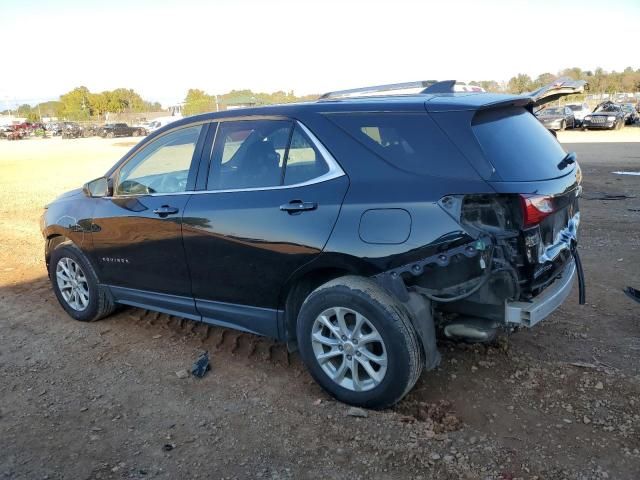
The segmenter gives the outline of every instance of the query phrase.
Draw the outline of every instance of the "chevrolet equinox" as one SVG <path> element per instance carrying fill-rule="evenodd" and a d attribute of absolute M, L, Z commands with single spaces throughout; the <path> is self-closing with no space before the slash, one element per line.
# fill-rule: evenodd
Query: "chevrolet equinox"
<path fill-rule="evenodd" d="M 577 249 L 581 172 L 573 152 L 568 154 L 532 113 L 542 99 L 554 99 L 583 86 L 561 80 L 534 93 L 517 96 L 458 91 L 455 81 L 410 83 L 332 92 L 314 102 L 262 107 L 205 114 L 170 123 L 143 140 L 101 177 L 49 203 L 42 218 L 46 265 L 56 297 L 66 312 L 78 321 L 93 321 L 109 315 L 121 303 L 278 339 L 299 352 L 314 379 L 335 398 L 354 405 L 380 409 L 398 402 L 412 388 L 422 371 L 439 365 L 438 337 L 470 342 L 492 342 L 498 332 L 533 326 L 553 312 L 567 297 L 577 276 L 584 302 L 583 278 Z"/>

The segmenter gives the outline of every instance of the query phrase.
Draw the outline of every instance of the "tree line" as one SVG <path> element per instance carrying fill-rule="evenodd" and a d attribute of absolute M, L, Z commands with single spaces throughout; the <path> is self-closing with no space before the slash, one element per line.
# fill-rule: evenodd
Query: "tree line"
<path fill-rule="evenodd" d="M 187 116 L 214 111 L 225 110 L 230 106 L 255 106 L 288 103 L 316 100 L 320 94 L 313 94 L 301 96 L 296 96 L 293 91 L 278 91 L 271 93 L 266 93 L 254 92 L 248 89 L 242 90 L 233 90 L 227 93 L 218 95 L 208 94 L 202 90 L 198 89 L 189 89 L 185 98 L 183 108 L 183 115 Z"/>
<path fill-rule="evenodd" d="M 134 89 L 118 88 L 113 90 L 96 93 L 90 92 L 88 88 L 81 86 L 61 95 L 59 100 L 40 103 L 34 106 L 27 104 L 20 105 L 15 111 L 17 116 L 26 118 L 30 121 L 37 121 L 43 117 L 55 117 L 70 120 L 87 120 L 101 118 L 108 113 L 124 113 L 153 112 L 162 110 L 160 103 L 145 101 Z"/>
<path fill-rule="evenodd" d="M 589 92 L 597 94 L 611 94 L 624 92 L 629 93 L 640 91 L 640 69 L 635 70 L 631 67 L 627 67 L 621 72 L 612 71 L 608 72 L 599 67 L 594 70 L 583 70 L 577 67 L 563 69 L 555 75 L 551 73 L 544 73 L 533 79 L 527 74 L 519 74 L 511 78 L 505 86 L 505 90 L 510 93 L 520 93 L 532 91 L 551 82 L 559 77 L 568 77 L 575 80 L 584 80 L 588 82 L 589 86 Z M 492 85 L 486 90 L 493 91 L 500 91 L 499 85 Z"/>
<path fill-rule="evenodd" d="M 96 93 L 90 92 L 88 88 L 80 86 L 60 96 L 59 100 L 45 102 L 32 106 L 28 104 L 20 105 L 14 113 L 31 121 L 36 121 L 43 117 L 54 117 L 72 120 L 85 120 L 101 118 L 108 113 L 136 113 L 162 111 L 160 103 L 146 101 L 132 89 L 122 88 Z M 506 83 L 493 80 L 472 81 L 470 84 L 479 86 L 490 92 L 505 93 L 520 93 L 532 91 L 551 82 L 560 76 L 589 82 L 589 93 L 640 92 L 640 69 L 626 68 L 621 72 L 614 71 L 608 72 L 599 67 L 594 70 L 583 70 L 577 67 L 563 69 L 556 74 L 545 72 L 532 79 L 528 74 L 521 73 L 513 77 Z M 255 106 L 316 100 L 320 94 L 296 96 L 293 91 L 279 91 L 271 93 L 254 92 L 248 89 L 231 91 L 220 95 L 209 94 L 202 90 L 193 88 L 188 90 L 184 101 L 183 114 L 187 116 L 226 109 L 230 106 Z"/>
<path fill-rule="evenodd" d="M 583 70 L 577 67 L 563 69 L 555 75 L 549 72 L 543 73 L 534 78 L 522 73 L 512 77 L 507 83 L 490 80 L 471 81 L 470 84 L 479 86 L 490 92 L 501 93 L 513 93 L 517 94 L 533 91 L 561 77 L 568 77 L 575 80 L 584 80 L 588 82 L 590 93 L 640 92 L 640 68 L 635 70 L 631 67 L 627 67 L 621 72 L 608 72 L 599 67 L 594 70 Z M 250 90 L 233 90 L 228 93 L 220 95 L 213 95 L 199 89 L 189 89 L 184 101 L 183 112 L 185 116 L 214 111 L 224 110 L 231 105 L 264 105 L 316 100 L 320 94 L 313 94 L 302 96 L 296 96 L 293 92 L 255 93 Z"/>

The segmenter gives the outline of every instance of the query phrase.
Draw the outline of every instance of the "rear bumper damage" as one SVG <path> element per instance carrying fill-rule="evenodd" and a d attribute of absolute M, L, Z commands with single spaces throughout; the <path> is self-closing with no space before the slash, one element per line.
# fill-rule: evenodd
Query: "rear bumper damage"
<path fill-rule="evenodd" d="M 559 278 L 558 278 L 548 287 L 530 301 L 526 302 L 517 301 L 515 302 L 505 302 L 505 322 L 507 325 L 532 327 L 547 317 L 561 305 L 570 293 L 576 276 L 576 265 L 573 258 L 565 267 Z"/>

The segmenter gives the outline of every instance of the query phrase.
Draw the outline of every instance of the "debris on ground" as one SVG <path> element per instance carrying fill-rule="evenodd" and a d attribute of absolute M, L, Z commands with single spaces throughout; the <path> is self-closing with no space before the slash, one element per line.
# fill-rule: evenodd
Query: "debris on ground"
<path fill-rule="evenodd" d="M 210 368 L 210 361 L 208 351 L 206 351 L 201 354 L 193 365 L 191 371 L 192 375 L 198 378 L 202 378 Z"/>
<path fill-rule="evenodd" d="M 352 407 L 347 410 L 346 415 L 348 416 L 362 418 L 368 418 L 369 415 L 367 411 L 361 408 L 356 407 Z"/>
<path fill-rule="evenodd" d="M 175 373 L 177 377 L 181 379 L 185 379 L 189 377 L 189 372 L 185 369 L 181 369 L 183 370 L 176 371 Z"/>
<path fill-rule="evenodd" d="M 636 289 L 629 286 L 624 289 L 625 296 L 626 295 L 633 300 L 639 303 L 640 303 L 640 291 Z"/>

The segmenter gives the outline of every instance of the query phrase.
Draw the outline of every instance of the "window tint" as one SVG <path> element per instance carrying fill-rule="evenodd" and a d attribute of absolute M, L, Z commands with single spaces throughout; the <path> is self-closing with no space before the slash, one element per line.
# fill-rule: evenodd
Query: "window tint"
<path fill-rule="evenodd" d="M 152 142 L 135 155 L 121 168 L 116 191 L 117 195 L 160 193 L 174 193 L 186 191 L 188 174 L 199 135 L 202 127 L 199 125 L 175 131 L 165 135 Z"/>
<path fill-rule="evenodd" d="M 466 160 L 426 113 L 349 113 L 326 115 L 340 127 L 387 162 L 403 170 L 419 174 L 426 174 L 441 177 L 467 177 L 475 174 Z"/>
<path fill-rule="evenodd" d="M 291 135 L 292 123 L 288 121 L 272 120 L 221 122 L 216 137 L 216 141 L 208 181 L 208 189 L 217 190 L 270 187 L 281 185 L 287 146 Z"/>
<path fill-rule="evenodd" d="M 473 130 L 487 159 L 492 163 L 500 177 L 505 181 L 534 181 L 560 177 L 570 172 L 572 169 L 559 170 L 558 165 L 566 154 L 560 144 L 536 118 L 526 110 L 522 108 L 506 108 L 504 109 L 492 109 L 478 112 L 475 116 L 472 125 Z"/>
<path fill-rule="evenodd" d="M 329 167 L 309 139 L 305 136 L 300 127 L 296 126 L 293 132 L 290 145 L 287 156 L 284 183 L 286 185 L 292 185 L 305 182 L 325 174 L 329 171 Z"/>

